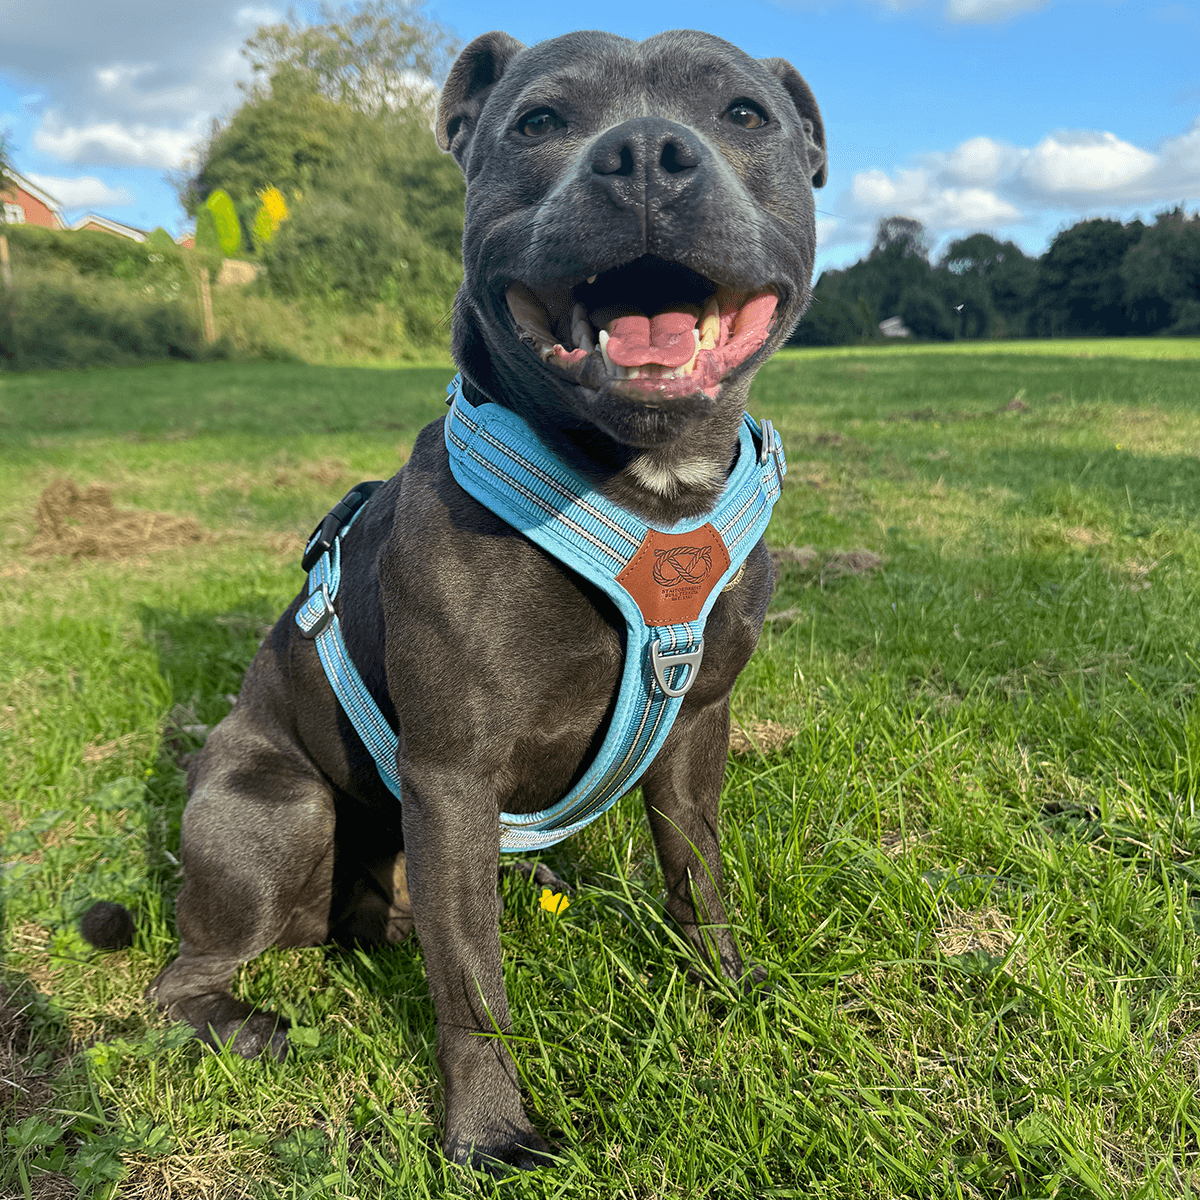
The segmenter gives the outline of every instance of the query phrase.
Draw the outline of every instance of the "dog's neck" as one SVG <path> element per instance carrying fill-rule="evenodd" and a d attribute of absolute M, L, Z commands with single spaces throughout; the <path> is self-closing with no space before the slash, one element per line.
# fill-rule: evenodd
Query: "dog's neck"
<path fill-rule="evenodd" d="M 647 521 L 668 525 L 698 516 L 713 509 L 736 462 L 741 409 L 732 414 L 734 422 L 728 430 L 729 416 L 687 439 L 687 446 L 675 445 L 645 450 L 622 444 L 592 425 L 563 428 L 549 420 L 540 419 L 537 409 L 521 411 L 464 380 L 464 397 L 473 405 L 494 402 L 517 411 L 554 455 L 585 478 L 610 501 Z"/>

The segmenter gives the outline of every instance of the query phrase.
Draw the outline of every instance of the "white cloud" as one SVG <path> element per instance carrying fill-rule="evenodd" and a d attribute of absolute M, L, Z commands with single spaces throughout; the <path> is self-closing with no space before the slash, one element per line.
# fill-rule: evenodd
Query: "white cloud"
<path fill-rule="evenodd" d="M 81 208 L 124 207 L 134 205 L 137 199 L 124 188 L 114 188 L 93 176 L 65 178 L 29 172 L 27 177 L 59 201 L 65 209 Z"/>
<path fill-rule="evenodd" d="M 992 186 L 1009 174 L 1022 160 L 1025 154 L 1019 149 L 983 136 L 969 139 L 950 152 L 929 155 L 926 160 L 931 168 L 946 182 L 974 186 Z"/>
<path fill-rule="evenodd" d="M 203 121 L 198 117 L 181 129 L 139 124 L 127 124 L 114 120 L 75 125 L 69 124 L 56 112 L 48 112 L 34 133 L 32 142 L 36 148 L 64 162 L 85 163 L 177 169 L 188 159 L 191 149 L 200 140 Z"/>
<path fill-rule="evenodd" d="M 1021 176 L 1035 190 L 1048 195 L 1113 192 L 1151 172 L 1158 163 L 1158 157 L 1118 138 L 1113 133 L 1081 132 L 1046 136 L 1028 155 L 1021 169 Z"/>
<path fill-rule="evenodd" d="M 1200 117 L 1184 135 L 1164 141 L 1156 152 L 1123 140 L 1111 132 L 1078 130 L 1049 133 L 1033 147 L 1013 146 L 979 135 L 950 150 L 920 155 L 916 165 L 858 172 L 838 201 L 839 219 L 825 234 L 829 245 L 868 240 L 876 222 L 884 216 L 903 215 L 921 220 L 934 241 L 947 234 L 987 230 L 1042 220 L 1050 213 L 1064 213 L 1078 220 L 1086 213 L 1105 213 L 1145 204 L 1149 209 L 1200 198 Z"/>
<path fill-rule="evenodd" d="M 251 6 L 246 6 L 237 11 L 235 18 L 236 24 L 245 29 L 253 30 L 261 26 L 279 23 L 284 20 L 284 14 L 280 11 L 269 7 Z"/>
<path fill-rule="evenodd" d="M 854 209 L 860 214 L 874 217 L 901 214 L 918 219 L 932 231 L 1004 224 L 1019 219 L 1021 214 L 1013 205 L 986 188 L 945 186 L 934 173 L 924 169 L 901 169 L 891 175 L 879 170 L 857 173 L 851 184 L 850 195 Z"/>
<path fill-rule="evenodd" d="M 986 23 L 1002 21 L 1021 13 L 1035 11 L 1047 5 L 1050 0 L 946 0 L 945 15 L 948 20 L 958 23 Z"/>

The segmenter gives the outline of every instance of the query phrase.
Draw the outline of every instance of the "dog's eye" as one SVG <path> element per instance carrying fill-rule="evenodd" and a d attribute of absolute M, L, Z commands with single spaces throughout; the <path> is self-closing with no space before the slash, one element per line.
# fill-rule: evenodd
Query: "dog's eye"
<path fill-rule="evenodd" d="M 747 129 L 757 129 L 766 123 L 767 119 L 763 111 L 755 104 L 749 100 L 741 99 L 732 103 L 726 111 L 725 116 L 731 123 Z"/>
<path fill-rule="evenodd" d="M 543 137 L 556 130 L 565 127 L 565 122 L 555 111 L 549 108 L 538 108 L 524 115 L 518 122 L 518 128 L 523 135 L 534 138 Z"/>

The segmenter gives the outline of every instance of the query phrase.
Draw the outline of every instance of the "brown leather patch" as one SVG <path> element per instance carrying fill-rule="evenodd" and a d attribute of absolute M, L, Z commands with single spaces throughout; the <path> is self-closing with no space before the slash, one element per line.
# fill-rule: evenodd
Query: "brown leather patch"
<path fill-rule="evenodd" d="M 683 534 L 666 534 L 650 528 L 634 557 L 616 578 L 636 602 L 648 626 L 665 625 L 697 619 L 710 593 L 730 566 L 729 554 L 719 533 L 710 522 L 697 529 Z"/>

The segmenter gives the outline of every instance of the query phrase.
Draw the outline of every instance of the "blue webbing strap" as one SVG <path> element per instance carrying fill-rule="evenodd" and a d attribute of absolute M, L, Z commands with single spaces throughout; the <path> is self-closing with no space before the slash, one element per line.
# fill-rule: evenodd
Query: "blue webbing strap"
<path fill-rule="evenodd" d="M 741 429 L 738 458 L 722 496 L 704 521 L 688 522 L 660 531 L 672 535 L 688 533 L 708 522 L 720 531 L 731 565 L 715 583 L 695 620 L 649 626 L 635 600 L 617 579 L 640 549 L 651 527 L 609 501 L 547 451 L 519 416 L 495 404 L 469 405 L 457 376 L 447 390 L 453 401 L 444 426 L 452 473 L 464 490 L 569 567 L 602 588 L 617 605 L 628 625 L 626 653 L 616 705 L 603 746 L 577 785 L 564 799 L 536 814 L 501 813 L 501 851 L 537 850 L 553 845 L 592 822 L 635 785 L 664 742 L 701 662 L 704 620 L 720 592 L 738 572 L 769 520 L 786 468 L 780 440 L 768 421 L 760 428 L 748 416 Z M 309 595 L 295 617 L 302 631 L 316 641 L 318 655 L 338 699 L 375 760 L 385 785 L 399 798 L 400 786 L 396 773 L 397 736 L 380 713 L 348 655 L 333 604 L 340 582 L 340 543 L 357 512 L 309 574 Z"/>

